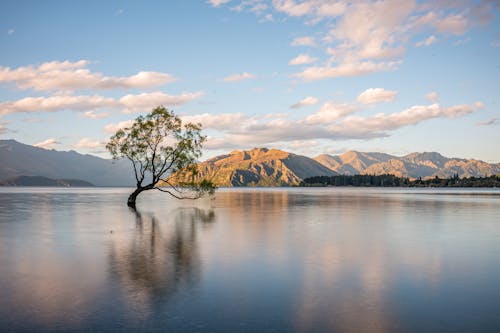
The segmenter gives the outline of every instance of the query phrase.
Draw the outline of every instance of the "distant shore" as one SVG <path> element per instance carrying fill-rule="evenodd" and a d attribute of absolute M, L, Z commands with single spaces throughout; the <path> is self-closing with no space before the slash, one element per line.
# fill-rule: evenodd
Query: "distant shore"
<path fill-rule="evenodd" d="M 310 177 L 303 180 L 300 185 L 302 187 L 327 187 L 332 186 L 371 187 L 461 187 L 465 188 L 476 187 L 486 187 L 484 188 L 500 187 L 500 175 L 496 175 L 481 177 L 471 177 L 459 178 L 458 175 L 448 178 L 441 178 L 437 177 L 426 179 L 419 178 L 417 179 L 411 179 L 388 174 L 386 175 L 350 175 L 322 176 Z"/>

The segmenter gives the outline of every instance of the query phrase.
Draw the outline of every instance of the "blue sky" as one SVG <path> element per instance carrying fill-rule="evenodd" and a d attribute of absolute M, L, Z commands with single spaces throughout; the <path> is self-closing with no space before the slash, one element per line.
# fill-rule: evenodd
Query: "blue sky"
<path fill-rule="evenodd" d="M 348 150 L 377 151 L 401 155 L 416 151 L 438 151 L 445 155 L 500 162 L 500 119 L 498 97 L 500 93 L 500 5 L 495 1 L 395 1 L 259 0 L 212 0 L 198 1 L 1 1 L 0 9 L 0 136 L 51 149 L 70 150 L 106 156 L 102 147 L 113 131 L 161 103 L 188 121 L 202 122 L 207 137 L 204 158 L 233 150 L 267 146 L 312 156 L 322 153 L 338 154 Z"/>

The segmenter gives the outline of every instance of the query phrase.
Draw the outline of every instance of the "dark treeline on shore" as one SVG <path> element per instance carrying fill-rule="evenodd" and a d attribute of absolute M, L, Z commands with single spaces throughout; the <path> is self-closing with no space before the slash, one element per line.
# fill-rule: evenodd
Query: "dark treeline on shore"
<path fill-rule="evenodd" d="M 479 177 L 459 178 L 458 175 L 448 178 L 439 178 L 437 177 L 423 180 L 421 178 L 413 180 L 406 178 L 397 177 L 393 175 L 387 174 L 385 175 L 348 175 L 326 176 L 318 176 L 306 178 L 301 182 L 300 186 L 309 187 L 316 186 L 320 187 L 333 186 L 338 186 L 389 187 L 500 187 L 500 175 L 494 175 L 487 177 Z"/>

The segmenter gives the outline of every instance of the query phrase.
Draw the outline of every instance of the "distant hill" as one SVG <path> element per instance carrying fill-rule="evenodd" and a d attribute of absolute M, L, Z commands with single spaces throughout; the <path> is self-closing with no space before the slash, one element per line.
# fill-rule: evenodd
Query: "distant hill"
<path fill-rule="evenodd" d="M 74 179 L 51 179 L 46 177 L 38 176 L 20 176 L 5 180 L 0 181 L 0 186 L 39 186 L 62 187 L 90 187 L 94 186 L 93 184 L 82 180 Z"/>
<path fill-rule="evenodd" d="M 104 159 L 91 155 L 78 153 L 74 151 L 63 151 L 49 150 L 20 143 L 14 140 L 0 140 L 0 180 L 10 179 L 21 176 L 39 176 L 54 179 L 78 179 L 99 186 L 129 186 L 134 184 L 134 177 L 130 164 L 126 161 L 115 161 Z"/>
<path fill-rule="evenodd" d="M 330 176 L 338 174 L 310 158 L 275 149 L 260 148 L 256 148 L 248 151 L 234 151 L 229 154 L 215 157 L 198 164 L 200 177 L 211 179 L 216 185 L 229 187 L 234 186 L 285 186 L 298 185 L 305 178 L 312 176 Z"/>
<path fill-rule="evenodd" d="M 456 174 L 460 177 L 479 177 L 500 174 L 500 163 L 492 164 L 473 159 L 447 158 L 436 152 L 413 153 L 402 157 L 376 152 L 363 152 L 351 151 L 335 156 L 323 154 L 313 159 L 276 149 L 256 148 L 246 151 L 234 151 L 229 154 L 217 156 L 199 164 L 200 177 L 211 179 L 219 186 L 289 186 L 298 185 L 305 177 L 365 174 L 391 174 L 398 177 L 421 178 L 435 177 L 448 178 Z M 0 182 L 21 186 L 30 186 L 25 184 L 36 181 L 48 183 L 42 186 L 90 186 L 88 185 L 75 185 L 67 180 L 80 180 L 91 185 L 100 186 L 134 186 L 135 181 L 130 163 L 124 160 L 115 161 L 73 151 L 60 151 L 44 149 L 20 143 L 14 140 L 0 140 Z M 25 176 L 49 178 L 49 180 L 30 178 L 21 178 Z M 55 182 L 60 185 L 49 185 Z"/>
<path fill-rule="evenodd" d="M 382 153 L 366 153 L 354 151 L 350 151 L 340 155 L 333 156 L 325 154 L 319 155 L 313 159 L 340 174 L 350 175 L 359 174 L 364 170 L 370 166 L 377 163 L 385 162 L 395 157 L 394 156 Z"/>
<path fill-rule="evenodd" d="M 400 177 L 421 178 L 436 177 L 445 178 L 453 176 L 457 173 L 459 177 L 477 177 L 493 175 L 500 173 L 500 163 L 490 164 L 483 161 L 472 159 L 451 158 L 445 157 L 436 152 L 413 153 L 400 157 L 382 153 L 349 151 L 341 155 L 336 156 L 326 155 L 320 155 L 314 158 L 318 162 L 341 174 L 351 175 L 358 174 L 372 174 L 376 175 L 391 174 Z"/>

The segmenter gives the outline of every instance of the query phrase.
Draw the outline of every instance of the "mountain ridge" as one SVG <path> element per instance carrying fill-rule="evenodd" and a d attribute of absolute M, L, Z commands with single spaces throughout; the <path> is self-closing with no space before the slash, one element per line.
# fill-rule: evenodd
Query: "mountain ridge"
<path fill-rule="evenodd" d="M 313 175 L 332 176 L 338 174 L 308 157 L 291 153 L 277 149 L 259 148 L 252 148 L 254 149 L 241 151 L 235 150 L 228 154 L 216 156 L 198 164 L 198 178 L 205 178 L 210 180 L 218 186 L 228 187 L 251 186 L 291 186 L 298 185 L 304 179 Z"/>
<path fill-rule="evenodd" d="M 459 177 L 477 177 L 500 174 L 500 163 L 488 163 L 477 159 L 449 158 L 437 152 L 420 152 L 408 154 L 404 156 L 396 156 L 384 153 L 351 151 L 338 155 L 322 154 L 312 158 L 277 149 L 263 148 L 255 148 L 248 150 L 235 150 L 229 153 L 213 157 L 199 163 L 199 177 L 209 178 L 219 186 L 296 186 L 305 178 L 316 176 L 331 176 L 339 174 L 353 175 L 358 174 L 392 174 L 399 177 L 418 178 L 438 177 L 443 178 L 454 177 L 457 173 Z M 73 150 L 69 151 L 49 150 L 20 143 L 14 140 L 0 140 L 0 182 L 20 176 L 38 176 L 53 179 L 77 179 L 99 186 L 133 186 L 135 182 L 130 163 L 124 160 L 114 161 L 87 154 L 81 154 Z"/>
<path fill-rule="evenodd" d="M 24 144 L 14 140 L 0 140 L 0 180 L 4 180 L 21 176 L 39 176 L 54 179 L 77 179 L 85 181 L 98 186 L 129 186 L 134 184 L 134 179 L 129 162 L 122 160 L 116 161 L 110 160 L 87 154 L 81 154 L 73 150 L 69 151 L 64 151 L 50 150 Z"/>
<path fill-rule="evenodd" d="M 402 156 L 398 156 L 375 152 L 365 152 L 349 151 L 341 155 L 330 155 L 324 154 L 316 156 L 314 159 L 319 162 L 337 172 L 348 175 L 361 174 L 371 174 L 375 175 L 390 174 L 400 177 L 418 178 L 438 177 L 444 178 L 451 177 L 457 174 L 460 177 L 474 177 L 494 175 L 500 173 L 500 163 L 489 163 L 476 159 L 452 158 L 446 157 L 437 152 L 415 152 Z"/>

